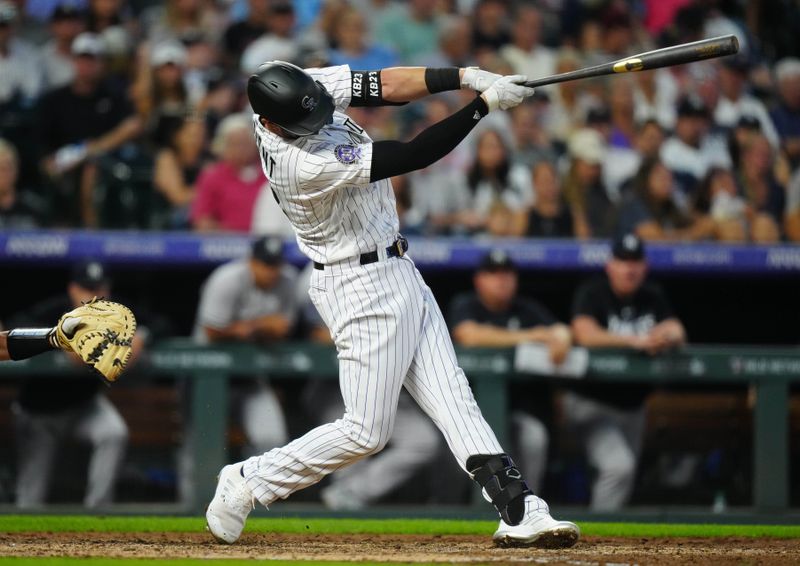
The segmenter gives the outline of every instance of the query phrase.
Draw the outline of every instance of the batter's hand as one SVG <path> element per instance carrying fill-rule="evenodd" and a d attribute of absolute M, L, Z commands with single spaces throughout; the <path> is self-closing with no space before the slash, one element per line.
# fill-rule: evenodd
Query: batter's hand
<path fill-rule="evenodd" d="M 471 89 L 482 93 L 503 76 L 501 75 L 482 70 L 477 67 L 466 67 L 461 82 L 461 87 Z"/>
<path fill-rule="evenodd" d="M 526 98 L 534 95 L 534 89 L 522 85 L 528 80 L 526 76 L 522 75 L 511 75 L 501 77 L 485 91 L 481 95 L 487 105 L 490 112 L 496 109 L 506 110 L 514 107 L 520 104 Z"/>

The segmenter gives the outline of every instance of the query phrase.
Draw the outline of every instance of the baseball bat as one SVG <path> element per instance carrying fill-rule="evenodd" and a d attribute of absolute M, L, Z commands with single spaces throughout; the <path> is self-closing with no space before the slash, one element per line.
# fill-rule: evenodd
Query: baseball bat
<path fill-rule="evenodd" d="M 565 73 L 544 77 L 526 82 L 524 86 L 537 87 L 574 80 L 622 73 L 648 70 L 687 63 L 734 54 L 738 52 L 739 42 L 735 35 L 726 35 L 708 39 L 672 46 L 630 56 L 623 59 Z"/>

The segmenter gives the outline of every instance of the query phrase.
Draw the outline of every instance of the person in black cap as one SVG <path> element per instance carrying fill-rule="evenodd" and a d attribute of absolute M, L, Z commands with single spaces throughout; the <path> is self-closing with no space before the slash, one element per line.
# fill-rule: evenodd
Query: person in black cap
<path fill-rule="evenodd" d="M 73 80 L 75 73 L 72 58 L 72 43 L 75 39 L 85 28 L 84 15 L 77 5 L 67 1 L 56 6 L 51 15 L 49 24 L 50 40 L 43 46 L 41 59 L 46 89 L 53 89 L 66 86 Z"/>
<path fill-rule="evenodd" d="M 605 265 L 606 276 L 588 281 L 578 288 L 573 304 L 572 332 L 576 344 L 587 348 L 602 347 L 627 348 L 655 355 L 682 345 L 687 341 L 683 325 L 675 316 L 662 290 L 656 284 L 645 282 L 647 267 L 644 243 L 634 234 L 626 234 L 613 241 L 611 256 Z M 618 509 L 627 503 L 633 488 L 637 462 L 645 424 L 645 401 L 651 390 L 651 385 L 626 384 L 623 389 L 603 383 L 582 382 L 565 392 L 562 399 L 564 425 L 584 444 L 589 464 L 598 471 L 591 490 L 591 506 L 593 510 L 610 511 Z"/>
<path fill-rule="evenodd" d="M 103 393 L 100 379 L 88 373 L 86 376 L 33 376 L 23 381 L 18 397 L 12 408 L 17 438 L 18 459 L 16 491 L 16 505 L 22 508 L 33 508 L 45 505 L 52 472 L 56 469 L 58 449 L 65 438 L 72 437 L 91 446 L 86 494 L 83 503 L 88 508 L 104 507 L 112 502 L 115 482 L 123 459 L 128 438 L 128 429 L 121 415 Z M 9 327 L 32 327 L 52 325 L 62 314 L 97 296 L 110 297 L 111 282 L 103 265 L 96 261 L 86 261 L 73 266 L 66 293 L 50 298 L 9 319 Z M 140 321 L 133 342 L 132 362 L 141 353 L 147 331 Z"/>
<path fill-rule="evenodd" d="M 660 156 L 662 160 L 686 193 L 690 193 L 712 166 L 731 168 L 731 160 L 724 137 L 720 139 L 716 136 L 708 135 L 712 123 L 709 109 L 698 96 L 685 96 L 679 102 L 677 110 L 677 119 L 674 133 L 661 147 Z"/>
<path fill-rule="evenodd" d="M 298 316 L 297 293 L 297 269 L 284 263 L 283 240 L 274 236 L 262 236 L 252 241 L 249 257 L 231 261 L 215 269 L 202 287 L 193 336 L 196 342 L 203 344 L 219 342 L 247 342 L 264 345 L 287 339 L 292 331 Z M 274 391 L 262 375 L 255 385 L 251 377 L 243 384 L 236 383 L 236 404 L 241 406 L 242 426 L 249 444 L 245 450 L 254 454 L 262 453 L 286 442 L 288 435 L 283 412 Z M 188 458 L 191 452 L 186 445 L 181 456 L 181 499 L 189 499 L 192 487 L 187 483 L 191 477 Z"/>
<path fill-rule="evenodd" d="M 500 249 L 494 249 L 484 255 L 473 278 L 474 291 L 453 298 L 448 314 L 448 323 L 455 343 L 466 347 L 509 347 L 528 342 L 539 342 L 547 348 L 552 362 L 559 364 L 566 358 L 572 343 L 569 328 L 554 317 L 547 308 L 534 300 L 518 296 L 518 276 L 516 266 L 508 254 Z M 549 437 L 546 429 L 538 417 L 549 413 L 551 397 L 548 387 L 536 387 L 536 392 L 528 385 L 513 394 L 512 419 L 519 443 L 520 468 L 533 492 L 538 492 L 544 475 Z"/>

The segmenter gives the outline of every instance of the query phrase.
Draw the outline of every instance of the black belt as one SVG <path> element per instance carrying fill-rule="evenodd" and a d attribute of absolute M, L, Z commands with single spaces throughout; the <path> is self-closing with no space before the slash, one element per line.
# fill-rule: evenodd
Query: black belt
<path fill-rule="evenodd" d="M 401 236 L 386 248 L 386 252 L 387 258 L 404 256 L 408 249 L 408 240 Z M 373 251 L 364 253 L 360 255 L 360 264 L 363 265 L 374 263 L 380 260 L 377 249 Z M 320 270 L 325 270 L 325 265 L 315 261 L 313 263 L 315 269 Z"/>

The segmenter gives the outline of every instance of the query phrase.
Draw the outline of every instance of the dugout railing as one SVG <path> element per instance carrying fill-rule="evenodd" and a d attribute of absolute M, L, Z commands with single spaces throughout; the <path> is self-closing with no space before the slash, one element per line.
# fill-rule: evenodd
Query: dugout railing
<path fill-rule="evenodd" d="M 508 381 L 527 379 L 599 380 L 609 382 L 651 382 L 655 384 L 710 384 L 715 385 L 748 384 L 753 388 L 755 399 L 753 414 L 753 503 L 757 512 L 784 512 L 789 506 L 789 390 L 792 383 L 800 380 L 800 348 L 693 346 L 677 352 L 656 357 L 615 350 L 574 351 L 568 366 L 555 374 L 544 367 L 537 367 L 537 353 L 519 349 L 459 349 L 458 355 L 460 363 L 471 380 L 474 392 L 487 420 L 502 442 L 508 437 Z M 180 379 L 190 379 L 192 426 L 194 458 L 195 492 L 202 498 L 213 492 L 216 473 L 226 461 L 226 429 L 228 421 L 228 387 L 230 376 L 248 374 L 267 374 L 281 379 L 338 378 L 336 354 L 332 348 L 308 343 L 285 344 L 262 348 L 244 344 L 217 346 L 199 346 L 186 339 L 170 339 L 155 344 L 134 371 L 141 376 L 170 374 Z M 50 354 L 22 362 L 0 364 L 0 378 L 22 378 L 43 373 L 68 375 L 81 370 L 62 356 Z M 194 502 L 194 510 L 203 509 L 203 499 Z"/>

